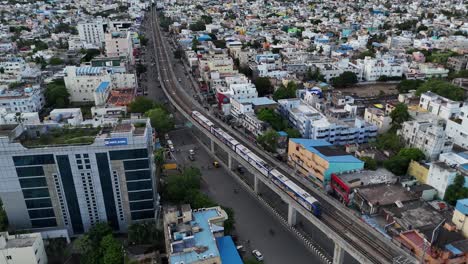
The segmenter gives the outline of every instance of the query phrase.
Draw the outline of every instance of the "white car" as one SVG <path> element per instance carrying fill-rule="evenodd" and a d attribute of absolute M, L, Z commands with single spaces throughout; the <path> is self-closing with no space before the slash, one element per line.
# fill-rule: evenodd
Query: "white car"
<path fill-rule="evenodd" d="M 263 261 L 263 256 L 260 252 L 260 251 L 255 249 L 255 250 L 252 251 L 252 253 L 257 260 L 259 261 Z"/>

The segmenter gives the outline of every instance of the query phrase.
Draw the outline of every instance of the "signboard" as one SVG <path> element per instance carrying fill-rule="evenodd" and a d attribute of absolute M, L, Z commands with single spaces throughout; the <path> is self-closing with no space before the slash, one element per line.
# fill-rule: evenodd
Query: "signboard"
<path fill-rule="evenodd" d="M 112 138 L 108 139 L 105 139 L 105 146 L 112 146 L 127 145 L 128 143 L 128 142 L 127 138 Z"/>

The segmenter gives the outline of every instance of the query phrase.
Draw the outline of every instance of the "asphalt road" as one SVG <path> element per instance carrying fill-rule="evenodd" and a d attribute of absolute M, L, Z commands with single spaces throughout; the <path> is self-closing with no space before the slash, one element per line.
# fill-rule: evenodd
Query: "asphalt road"
<path fill-rule="evenodd" d="M 264 262 L 270 264 L 282 264 L 289 263 L 293 264 L 310 263 L 320 263 L 319 259 L 302 244 L 296 237 L 283 227 L 273 215 L 241 187 L 236 180 L 232 178 L 224 168 L 213 168 L 212 163 L 214 158 L 201 147 L 191 132 L 191 129 L 187 128 L 170 132 L 170 138 L 174 142 L 175 148 L 181 151 L 173 153 L 177 162 L 183 166 L 196 166 L 200 168 L 202 172 L 202 190 L 218 203 L 224 206 L 230 207 L 235 211 L 236 233 L 238 237 L 238 243 L 243 245 L 247 248 L 246 256 L 249 258 L 251 249 L 257 249 L 264 254 Z M 188 151 L 195 148 L 196 154 L 196 160 L 191 162 L 188 158 Z M 274 235 L 270 234 L 270 229 L 274 230 Z M 237 193 L 233 192 L 235 188 L 239 191 Z"/>
<path fill-rule="evenodd" d="M 189 129 L 184 129 L 171 132 L 171 139 L 174 143 L 176 148 L 181 150 L 175 156 L 177 163 L 187 166 L 194 165 L 202 169 L 204 183 L 203 190 L 218 203 L 233 208 L 236 216 L 236 231 L 240 242 L 249 252 L 253 249 L 259 249 L 265 256 L 266 263 L 319 263 L 319 259 L 302 245 L 296 237 L 284 228 L 274 216 L 244 190 L 223 168 L 215 169 L 208 169 L 214 159 L 203 150 L 194 138 Z M 159 103 L 167 104 L 167 100 L 160 86 L 156 69 L 151 63 L 154 56 L 154 49 L 148 48 L 144 58 L 148 71 L 142 77 L 140 84 L 143 89 L 147 91 L 147 96 Z M 308 236 L 313 238 L 329 255 L 333 255 L 333 243 L 319 230 L 299 217 L 297 220 L 305 224 L 300 229 L 307 230 Z M 181 63 L 172 56 L 170 56 L 176 76 L 180 76 L 181 83 L 187 93 L 192 96 L 198 93 L 191 88 L 188 73 Z M 263 195 L 283 216 L 287 216 L 287 208 L 276 195 L 271 195 L 265 187 L 260 189 Z M 188 150 L 196 148 L 197 154 L 197 160 L 193 162 L 188 159 Z M 244 176 L 249 185 L 253 185 L 253 176 L 248 173 Z M 172 111 L 175 115 L 178 124 L 186 123 L 176 111 Z M 356 262 L 346 254 L 345 259 L 351 263 Z M 218 159 L 227 162 L 227 156 L 221 155 Z M 270 228 L 276 231 L 273 237 L 269 232 Z M 239 193 L 235 194 L 233 189 L 239 189 Z M 167 105 L 171 110 L 175 110 L 171 105 Z M 148 47 L 152 46 L 150 37 Z"/>

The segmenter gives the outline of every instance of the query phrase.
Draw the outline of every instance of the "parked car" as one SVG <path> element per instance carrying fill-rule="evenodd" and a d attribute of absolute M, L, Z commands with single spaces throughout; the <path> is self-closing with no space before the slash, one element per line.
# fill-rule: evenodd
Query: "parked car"
<path fill-rule="evenodd" d="M 252 253 L 257 260 L 259 261 L 263 261 L 263 256 L 260 252 L 260 251 L 256 249 L 252 251 Z"/>

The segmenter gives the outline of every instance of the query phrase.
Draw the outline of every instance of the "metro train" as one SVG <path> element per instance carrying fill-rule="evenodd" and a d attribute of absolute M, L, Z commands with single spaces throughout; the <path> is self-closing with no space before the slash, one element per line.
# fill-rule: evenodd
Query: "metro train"
<path fill-rule="evenodd" d="M 321 212 L 321 206 L 319 202 L 307 192 L 298 186 L 277 170 L 273 168 L 249 149 L 240 143 L 223 130 L 217 127 L 207 118 L 198 111 L 192 111 L 192 116 L 197 122 L 231 149 L 260 172 L 262 174 L 291 197 L 296 200 L 299 204 L 316 216 L 320 216 Z"/>

